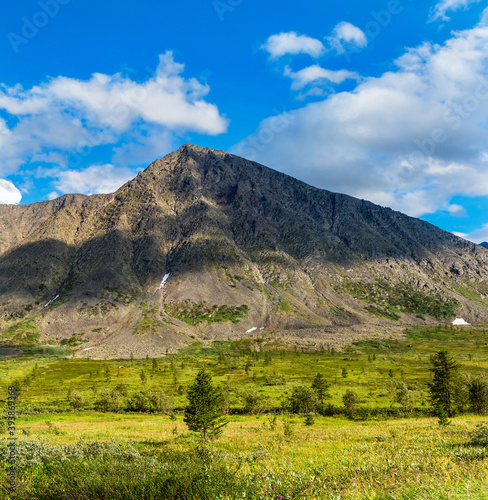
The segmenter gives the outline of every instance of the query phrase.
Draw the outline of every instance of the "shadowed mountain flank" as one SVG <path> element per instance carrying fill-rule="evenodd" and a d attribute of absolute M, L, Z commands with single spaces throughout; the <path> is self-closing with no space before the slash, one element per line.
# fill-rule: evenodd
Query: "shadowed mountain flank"
<path fill-rule="evenodd" d="M 362 200 L 315 188 L 269 168 L 220 151 L 187 145 L 155 162 L 115 193 L 95 196 L 67 195 L 56 200 L 25 206 L 0 206 L 0 329 L 8 333 L 18 322 L 35 321 L 41 340 L 55 342 L 82 334 L 92 356 L 160 355 L 195 339 L 239 337 L 251 329 L 268 334 L 314 330 L 315 343 L 320 343 L 320 333 L 335 327 L 339 333 L 360 326 L 375 328 L 399 328 L 403 325 L 443 322 L 460 313 L 471 323 L 488 321 L 488 250 L 419 220 Z M 160 289 L 164 274 L 171 276 Z"/>

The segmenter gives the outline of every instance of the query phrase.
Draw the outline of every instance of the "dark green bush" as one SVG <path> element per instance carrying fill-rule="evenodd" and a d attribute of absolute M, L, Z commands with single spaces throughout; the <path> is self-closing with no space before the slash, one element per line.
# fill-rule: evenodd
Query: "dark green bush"
<path fill-rule="evenodd" d="M 301 385 L 293 388 L 291 393 L 286 397 L 285 404 L 286 408 L 292 413 L 301 414 L 306 414 L 315 412 L 319 409 L 320 403 L 317 394 L 312 388 Z"/>

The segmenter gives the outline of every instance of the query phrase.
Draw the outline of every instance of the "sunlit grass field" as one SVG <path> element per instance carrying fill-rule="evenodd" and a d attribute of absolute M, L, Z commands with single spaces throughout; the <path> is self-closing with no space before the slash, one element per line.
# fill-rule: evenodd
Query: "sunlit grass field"
<path fill-rule="evenodd" d="M 181 408 L 186 404 L 185 388 L 202 366 L 206 366 L 213 376 L 215 382 L 230 389 L 231 407 L 239 407 L 238 392 L 245 388 L 251 388 L 266 396 L 271 407 L 278 407 L 285 391 L 295 384 L 310 384 L 317 373 L 321 372 L 330 384 L 331 404 L 342 404 L 342 396 L 348 388 L 359 394 L 364 404 L 376 407 L 387 407 L 391 405 L 390 387 L 393 381 L 403 380 L 408 383 L 417 385 L 425 391 L 419 394 L 417 406 L 427 405 L 427 385 L 430 380 L 430 356 L 438 350 L 448 349 L 460 366 L 460 372 L 478 375 L 485 373 L 488 368 L 488 334 L 485 328 L 424 327 L 408 330 L 405 340 L 380 340 L 364 341 L 344 348 L 344 352 L 336 352 L 324 346 L 319 350 L 276 350 L 274 339 L 264 338 L 256 341 L 218 342 L 207 348 L 194 344 L 178 354 L 159 359 L 121 360 L 97 360 L 52 356 L 28 356 L 0 361 L 0 400 L 6 401 L 6 391 L 9 384 L 17 380 L 21 391 L 19 406 L 43 406 L 68 407 L 67 391 L 75 390 L 83 394 L 88 409 L 101 389 L 112 390 L 120 384 L 126 385 L 128 393 L 144 390 L 163 391 L 173 397 L 175 406 Z"/>
<path fill-rule="evenodd" d="M 304 419 L 296 416 L 279 416 L 274 424 L 268 416 L 232 416 L 220 439 L 209 444 L 209 451 L 237 478 L 242 478 L 248 487 L 241 491 L 238 486 L 229 498 L 352 498 L 488 498 L 488 448 L 468 445 L 470 433 L 487 418 L 470 416 L 455 418 L 449 426 L 440 428 L 435 418 L 409 419 L 359 422 L 338 418 L 317 417 L 314 425 L 304 426 Z M 165 416 L 138 415 L 125 417 L 118 414 L 91 413 L 44 416 L 28 416 L 18 420 L 18 432 L 27 431 L 26 440 L 56 444 L 74 444 L 80 440 L 115 440 L 119 442 L 129 442 L 155 456 L 163 458 L 170 451 L 190 456 L 194 454 L 199 442 L 198 434 L 188 432 L 180 417 L 175 423 Z M 23 480 L 29 486 L 30 478 L 28 473 Z"/>
<path fill-rule="evenodd" d="M 327 346 L 315 351 L 278 350 L 272 339 L 235 342 L 216 342 L 208 348 L 195 344 L 179 354 L 156 360 L 85 360 L 51 356 L 28 356 L 0 361 L 0 391 L 5 402 L 9 383 L 16 383 L 20 389 L 16 433 L 21 461 L 17 479 L 17 493 L 8 493 L 5 471 L 2 485 L 4 498 L 75 499 L 174 499 L 277 499 L 396 499 L 423 498 L 446 499 L 488 499 L 488 444 L 474 444 L 471 437 L 479 424 L 488 423 L 488 416 L 458 415 L 446 426 L 439 425 L 437 417 L 429 416 L 430 355 L 447 348 L 460 366 L 459 372 L 482 376 L 488 368 L 488 335 L 484 328 L 424 327 L 407 331 L 405 340 L 365 340 L 336 353 Z M 199 435 L 188 431 L 181 414 L 186 402 L 185 389 L 203 365 L 227 395 L 228 424 L 220 438 L 202 446 Z M 136 391 L 163 392 L 171 399 L 175 414 L 124 412 L 98 412 L 93 409 L 99 393 L 124 384 L 128 397 Z M 282 402 L 295 385 L 310 385 L 317 373 L 322 373 L 330 384 L 330 402 L 338 413 L 332 417 L 314 416 L 314 424 L 305 426 L 305 415 L 288 414 Z M 385 413 L 374 418 L 348 419 L 340 412 L 344 391 L 352 388 L 360 397 L 360 408 L 401 409 L 392 397 L 394 381 L 402 381 L 418 388 L 411 418 L 393 418 Z M 253 389 L 267 402 L 259 415 L 243 415 L 242 392 Z M 70 390 L 83 394 L 83 408 L 74 410 L 68 397 Z M 107 451 L 87 452 L 87 443 L 108 443 Z"/>

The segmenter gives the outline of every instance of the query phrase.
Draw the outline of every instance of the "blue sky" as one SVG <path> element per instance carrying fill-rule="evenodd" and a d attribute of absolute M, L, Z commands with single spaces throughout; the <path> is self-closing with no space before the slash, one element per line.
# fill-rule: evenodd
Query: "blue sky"
<path fill-rule="evenodd" d="M 315 1 L 211 0 L 200 2 L 57 0 L 27 0 L 7 5 L 0 20 L 0 203 L 30 203 L 50 199 L 69 192 L 96 193 L 113 191 L 154 160 L 188 143 L 225 150 L 255 160 L 321 188 L 353 195 L 424 219 L 474 241 L 488 240 L 488 8 L 485 0 L 371 0 Z"/>

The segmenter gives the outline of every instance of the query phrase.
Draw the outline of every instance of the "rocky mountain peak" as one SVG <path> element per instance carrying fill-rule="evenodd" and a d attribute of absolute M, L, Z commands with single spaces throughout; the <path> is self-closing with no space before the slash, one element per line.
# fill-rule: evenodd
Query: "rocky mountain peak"
<path fill-rule="evenodd" d="M 458 312 L 471 323 L 488 320 L 488 251 L 427 223 L 353 197 L 318 189 L 254 162 L 224 152 L 186 144 L 178 150 L 156 161 L 113 194 L 91 196 L 67 195 L 52 201 L 14 207 L 0 205 L 0 327 L 8 338 L 14 325 L 27 321 L 43 340 L 58 341 L 80 335 L 104 355 L 126 355 L 137 348 L 144 355 L 180 346 L 193 337 L 202 339 L 240 336 L 258 325 L 267 331 L 310 332 L 296 338 L 320 339 L 331 328 L 340 332 L 384 328 L 401 328 L 402 324 L 443 322 Z M 162 278 L 169 273 L 170 277 L 161 289 Z"/>

